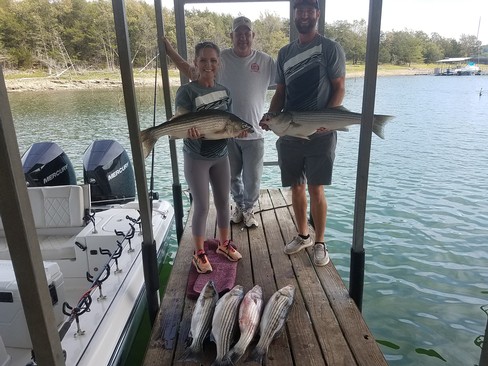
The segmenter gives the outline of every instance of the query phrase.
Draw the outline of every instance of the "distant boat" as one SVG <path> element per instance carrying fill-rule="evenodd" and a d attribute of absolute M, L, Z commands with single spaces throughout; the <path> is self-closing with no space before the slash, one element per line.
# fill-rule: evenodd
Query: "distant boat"
<path fill-rule="evenodd" d="M 478 75 L 480 72 L 480 68 L 473 62 L 468 62 L 464 67 L 458 68 L 454 70 L 454 74 L 457 75 Z"/>
<path fill-rule="evenodd" d="M 434 74 L 441 76 L 448 76 L 455 75 L 459 76 L 472 75 L 480 75 L 481 73 L 479 66 L 477 66 L 475 62 L 467 61 L 473 59 L 470 57 L 464 57 L 462 58 L 448 58 L 436 61 L 439 63 L 444 64 L 452 65 L 455 67 L 447 67 L 444 71 L 441 67 L 435 69 Z M 466 61 L 468 62 L 463 65 L 462 63 Z"/>

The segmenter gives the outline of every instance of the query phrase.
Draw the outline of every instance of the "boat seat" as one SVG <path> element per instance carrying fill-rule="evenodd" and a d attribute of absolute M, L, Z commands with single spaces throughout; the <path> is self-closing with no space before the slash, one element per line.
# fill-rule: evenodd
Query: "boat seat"
<path fill-rule="evenodd" d="M 70 259 L 75 259 L 75 242 L 76 236 L 85 226 L 84 221 L 85 209 L 90 208 L 90 198 L 89 185 L 67 185 L 63 186 L 43 187 L 30 187 L 27 189 L 33 213 L 35 226 L 37 232 L 43 260 Z M 8 250 L 3 225 L 0 221 L 0 259 L 9 259 Z"/>

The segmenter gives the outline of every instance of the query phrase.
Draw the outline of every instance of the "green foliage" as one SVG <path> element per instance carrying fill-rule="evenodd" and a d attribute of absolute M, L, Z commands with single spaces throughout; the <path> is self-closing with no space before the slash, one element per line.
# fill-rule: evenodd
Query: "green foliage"
<path fill-rule="evenodd" d="M 112 5 L 109 0 L 0 0 L 0 61 L 5 68 L 18 69 L 41 68 L 50 73 L 60 74 L 68 69 L 83 70 L 88 68 L 113 70 L 118 62 Z M 482 46 L 474 36 L 462 35 L 459 41 L 444 38 L 436 33 L 428 35 L 423 32 L 406 30 L 381 33 L 379 62 L 406 65 L 413 63 L 432 63 L 444 57 L 488 56 L 488 45 Z M 126 11 L 131 51 L 134 67 L 143 67 L 152 62 L 157 54 L 156 26 L 154 6 L 143 0 L 126 0 Z M 228 14 L 217 14 L 209 11 L 192 10 L 185 13 L 185 28 L 187 43 L 187 59 L 192 61 L 194 45 L 203 40 L 213 41 L 222 48 L 231 47 L 230 37 L 232 16 Z M 339 21 L 326 25 L 325 36 L 339 41 L 345 50 L 348 64 L 361 65 L 365 62 L 367 32 L 366 21 L 362 19 L 351 22 Z M 267 12 L 254 22 L 255 39 L 254 48 L 261 50 L 276 58 L 279 49 L 289 41 L 290 20 Z M 174 11 L 163 7 L 164 33 L 172 44 L 176 46 L 176 31 Z"/>

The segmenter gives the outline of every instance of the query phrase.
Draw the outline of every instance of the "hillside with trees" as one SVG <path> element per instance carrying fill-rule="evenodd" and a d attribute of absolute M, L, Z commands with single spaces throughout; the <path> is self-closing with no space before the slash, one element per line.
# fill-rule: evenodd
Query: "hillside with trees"
<path fill-rule="evenodd" d="M 0 0 L 0 62 L 4 69 L 15 70 L 42 69 L 51 74 L 57 74 L 69 69 L 80 70 L 117 69 L 117 50 L 111 1 L 105 0 Z M 429 35 L 421 31 L 404 30 L 381 33 L 379 62 L 406 66 L 412 63 L 431 63 L 446 57 L 460 57 L 479 56 L 481 60 L 486 60 L 488 55 L 488 45 L 482 46 L 474 35 L 462 35 L 459 40 L 443 37 L 436 33 Z M 154 5 L 138 0 L 126 0 L 128 26 L 134 67 L 143 67 L 151 63 L 157 54 L 156 27 Z M 203 40 L 211 40 L 223 48 L 231 46 L 229 35 L 232 19 L 232 15 L 193 10 L 186 12 L 187 36 L 189 58 L 193 57 L 193 45 Z M 351 22 L 338 21 L 325 25 L 326 36 L 340 42 L 344 48 L 348 63 L 355 65 L 365 63 L 367 25 L 365 19 Z M 266 13 L 254 22 L 256 36 L 254 47 L 276 57 L 278 50 L 288 42 L 290 22 L 271 13 Z M 174 10 L 163 8 L 165 35 L 176 45 Z"/>

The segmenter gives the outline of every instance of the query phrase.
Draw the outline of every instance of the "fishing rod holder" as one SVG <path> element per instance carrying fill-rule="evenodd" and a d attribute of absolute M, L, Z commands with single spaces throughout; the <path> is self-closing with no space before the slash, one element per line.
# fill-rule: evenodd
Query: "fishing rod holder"
<path fill-rule="evenodd" d="M 87 270 L 86 275 L 86 277 L 89 282 L 92 283 L 92 289 L 96 287 L 99 289 L 99 296 L 97 299 L 98 301 L 102 300 L 106 298 L 102 291 L 102 284 L 110 275 L 110 260 L 105 264 L 104 268 L 104 272 L 103 270 L 94 281 L 93 277 L 94 278 Z"/>
<path fill-rule="evenodd" d="M 121 246 L 124 241 L 127 240 L 129 246 L 128 253 L 133 252 L 134 250 L 131 245 L 131 238 L 132 240 L 135 234 L 135 226 L 132 224 L 133 223 L 135 224 L 139 224 L 140 226 L 140 218 L 136 220 L 128 216 L 126 216 L 126 220 L 127 219 L 132 222 L 132 223 L 130 223 L 129 222 L 130 228 L 127 234 L 121 231 L 114 230 L 114 233 L 118 236 L 123 236 L 123 238 L 121 242 L 120 243 L 117 239 L 117 246 Z"/>
<path fill-rule="evenodd" d="M 95 212 L 91 212 L 90 209 L 85 209 L 85 215 L 83 218 L 84 221 L 87 226 L 91 221 L 93 228 L 92 232 L 93 234 L 97 234 L 98 232 L 96 228 L 95 214 L 96 214 Z"/>
<path fill-rule="evenodd" d="M 63 303 L 62 312 L 66 315 L 70 317 L 66 323 L 70 324 L 74 318 L 77 326 L 77 330 L 74 335 L 76 337 L 85 334 L 85 331 L 81 329 L 79 318 L 82 314 L 90 311 L 90 307 L 92 303 L 92 298 L 89 291 L 82 296 L 76 307 L 72 307 L 66 302 Z"/>

